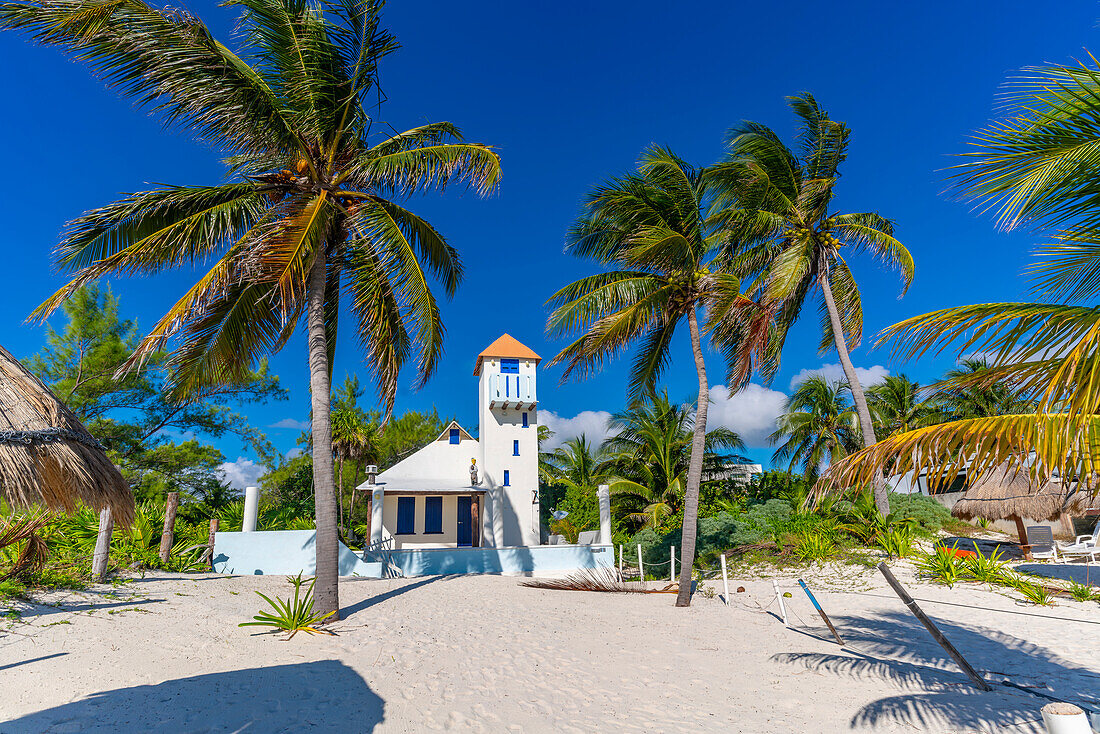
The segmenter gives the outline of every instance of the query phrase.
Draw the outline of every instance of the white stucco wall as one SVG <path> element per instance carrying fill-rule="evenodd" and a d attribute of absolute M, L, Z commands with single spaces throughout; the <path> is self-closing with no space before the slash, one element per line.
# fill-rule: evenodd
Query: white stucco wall
<path fill-rule="evenodd" d="M 493 376 L 500 375 L 500 358 L 486 357 L 482 363 L 479 385 L 479 447 L 481 451 L 479 463 L 482 467 L 483 484 L 486 488 L 500 490 L 487 492 L 486 511 L 483 515 L 483 529 L 486 545 L 509 546 L 538 545 L 540 541 L 538 526 L 538 505 L 532 502 L 538 487 L 538 411 L 512 401 L 508 407 L 490 407 L 489 383 Z M 535 380 L 536 362 L 530 359 L 519 359 L 519 374 Z M 519 457 L 513 454 L 513 441 L 519 440 Z M 509 472 L 509 487 L 503 487 L 504 470 Z M 528 416 L 528 425 L 524 429 L 522 421 L 524 411 Z"/>
<path fill-rule="evenodd" d="M 417 495 L 413 497 L 415 503 L 414 524 L 415 534 L 392 535 L 397 526 L 398 508 L 398 496 L 388 495 L 384 499 L 383 521 L 384 537 L 393 537 L 396 549 L 413 547 L 422 548 L 457 547 L 457 525 L 458 495 L 442 495 L 442 534 L 424 534 L 426 496 Z M 477 498 L 479 503 L 484 500 Z"/>

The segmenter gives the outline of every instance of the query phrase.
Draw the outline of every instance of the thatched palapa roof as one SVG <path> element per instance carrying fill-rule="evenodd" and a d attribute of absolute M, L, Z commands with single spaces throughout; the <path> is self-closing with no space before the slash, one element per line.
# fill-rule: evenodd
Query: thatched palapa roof
<path fill-rule="evenodd" d="M 1058 519 L 1062 513 L 1079 516 L 1094 503 L 1093 494 L 1087 490 L 1080 491 L 1056 478 L 1041 482 L 1035 481 L 1027 469 L 1004 464 L 985 474 L 972 484 L 963 497 L 952 509 L 952 514 L 960 519 L 969 520 L 981 518 L 989 520 L 1006 520 L 1018 518 L 1042 521 Z"/>
<path fill-rule="evenodd" d="M 49 508 L 73 511 L 79 501 L 95 509 L 110 506 L 114 521 L 127 526 L 132 521 L 134 512 L 133 496 L 119 471 L 108 458 L 103 449 L 75 415 L 54 396 L 51 391 L 4 348 L 0 346 L 0 496 L 15 505 L 43 504 Z"/>

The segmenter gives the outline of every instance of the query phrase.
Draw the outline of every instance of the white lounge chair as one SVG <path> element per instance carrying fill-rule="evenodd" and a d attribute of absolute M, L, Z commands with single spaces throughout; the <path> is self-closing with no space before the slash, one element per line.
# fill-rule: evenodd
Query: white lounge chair
<path fill-rule="evenodd" d="M 1045 526 L 1026 526 L 1026 536 L 1032 558 L 1037 559 L 1048 559 L 1057 562 L 1058 558 L 1058 548 L 1054 542 L 1052 528 Z"/>
<path fill-rule="evenodd" d="M 597 542 L 599 537 L 599 531 L 586 531 L 579 533 L 577 544 L 582 545 L 590 545 Z"/>
<path fill-rule="evenodd" d="M 1100 521 L 1098 521 L 1092 534 L 1088 535 L 1080 535 L 1076 537 L 1074 543 L 1069 545 L 1060 544 L 1057 549 L 1060 554 L 1069 557 L 1084 557 L 1094 562 L 1100 559 Z"/>

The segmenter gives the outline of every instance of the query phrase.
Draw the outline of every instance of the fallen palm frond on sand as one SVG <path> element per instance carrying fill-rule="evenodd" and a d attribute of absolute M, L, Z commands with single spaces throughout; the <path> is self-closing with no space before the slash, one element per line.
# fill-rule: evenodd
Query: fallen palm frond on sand
<path fill-rule="evenodd" d="M 573 574 L 558 578 L 539 578 L 522 581 L 520 585 L 525 587 L 557 590 L 630 593 L 678 593 L 678 584 L 659 582 L 665 584 L 659 587 L 650 587 L 648 583 L 643 581 L 624 581 L 616 569 L 585 569 Z"/>
<path fill-rule="evenodd" d="M 0 575 L 0 580 L 4 580 L 28 571 L 40 571 L 46 564 L 48 553 L 46 542 L 39 533 L 50 519 L 48 514 L 43 513 L 36 515 L 11 517 L 6 519 L 0 517 L 0 550 L 21 543 L 25 543 L 8 570 Z"/>

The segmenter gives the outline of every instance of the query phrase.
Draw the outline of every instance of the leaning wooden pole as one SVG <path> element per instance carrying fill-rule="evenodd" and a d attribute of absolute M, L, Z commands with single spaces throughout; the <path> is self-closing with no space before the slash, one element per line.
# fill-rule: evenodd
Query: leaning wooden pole
<path fill-rule="evenodd" d="M 884 562 L 879 562 L 878 567 L 891 587 L 932 636 L 956 662 L 976 686 L 983 691 L 993 690 L 970 665 L 923 611 L 895 577 Z"/>
<path fill-rule="evenodd" d="M 829 617 L 803 580 L 799 578 L 798 583 L 805 593 L 836 640 L 838 644 L 843 647 L 845 643 L 835 628 Z M 784 611 L 784 623 L 787 623 Z M 778 586 L 776 586 L 776 591 L 778 596 Z M 782 602 L 780 597 L 780 605 L 782 609 Z"/>
<path fill-rule="evenodd" d="M 92 559 L 92 574 L 94 581 L 102 582 L 106 579 L 109 557 L 109 548 L 113 530 L 113 524 L 110 506 L 105 506 L 100 512 L 97 538 Z"/>
<path fill-rule="evenodd" d="M 166 500 L 166 510 L 159 551 L 160 555 L 160 559 L 162 563 L 167 563 L 169 559 L 174 542 L 174 527 L 178 510 L 179 498 L 179 492 L 168 492 Z"/>

